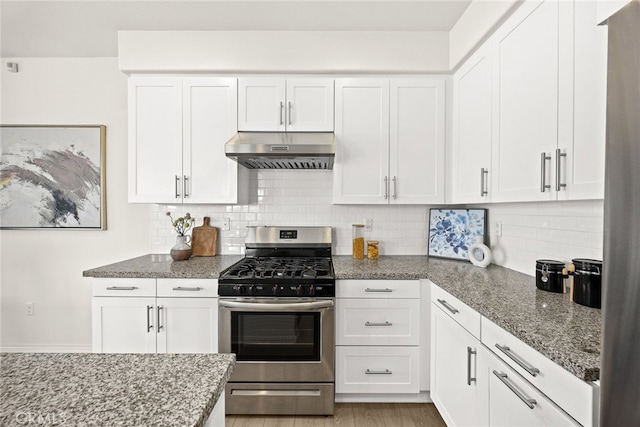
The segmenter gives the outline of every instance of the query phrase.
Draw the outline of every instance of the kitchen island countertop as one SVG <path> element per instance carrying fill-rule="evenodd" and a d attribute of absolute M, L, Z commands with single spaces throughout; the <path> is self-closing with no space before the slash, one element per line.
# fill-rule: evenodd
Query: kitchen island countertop
<path fill-rule="evenodd" d="M 163 425 L 204 426 L 217 401 L 224 393 L 225 386 L 235 366 L 235 354 L 111 354 L 89 353 L 1 353 L 0 358 L 2 373 L 0 380 L 0 426 L 39 425 L 92 426 L 117 425 L 137 426 L 148 425 L 159 426 Z"/>

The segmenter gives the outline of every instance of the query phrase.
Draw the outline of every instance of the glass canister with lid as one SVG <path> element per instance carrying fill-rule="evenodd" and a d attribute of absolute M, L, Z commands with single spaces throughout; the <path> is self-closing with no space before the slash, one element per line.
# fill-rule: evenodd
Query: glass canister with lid
<path fill-rule="evenodd" d="M 363 259 L 365 252 L 364 226 L 363 224 L 362 224 L 352 224 L 352 251 L 354 259 Z"/>

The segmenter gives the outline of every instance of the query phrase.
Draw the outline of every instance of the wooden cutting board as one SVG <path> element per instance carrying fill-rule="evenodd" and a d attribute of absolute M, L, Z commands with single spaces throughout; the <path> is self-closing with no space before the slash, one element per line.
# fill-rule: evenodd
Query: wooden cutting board
<path fill-rule="evenodd" d="M 194 227 L 192 234 L 192 256 L 215 256 L 217 249 L 218 228 L 209 225 L 210 221 L 210 217 L 204 217 L 202 226 Z"/>

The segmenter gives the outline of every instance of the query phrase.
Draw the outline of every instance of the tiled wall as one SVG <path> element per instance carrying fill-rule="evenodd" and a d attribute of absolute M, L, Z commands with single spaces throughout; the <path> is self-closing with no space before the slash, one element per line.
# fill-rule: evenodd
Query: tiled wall
<path fill-rule="evenodd" d="M 157 253 L 167 253 L 176 240 L 165 213 L 169 211 L 179 214 L 189 211 L 197 220 L 196 225 L 201 225 L 203 216 L 211 217 L 211 224 L 220 228 L 220 249 L 222 254 L 240 254 L 243 250 L 246 225 L 328 225 L 334 228 L 334 253 L 340 255 L 351 254 L 351 225 L 370 217 L 373 221 L 373 230 L 365 233 L 365 238 L 379 240 L 381 255 L 422 255 L 427 253 L 428 206 L 332 205 L 332 172 L 328 171 L 250 171 L 250 196 L 248 205 L 153 205 L 151 222 L 152 250 Z M 548 259 L 569 260 L 573 257 L 589 257 L 601 259 L 602 247 L 602 201 L 567 202 L 496 204 L 481 206 L 489 209 L 491 244 L 495 254 L 495 263 L 533 275 L 536 259 L 544 258 Z M 502 237 L 495 237 L 493 231 L 496 221 L 502 221 Z M 230 231 L 222 230 L 224 218 L 230 218 Z"/>

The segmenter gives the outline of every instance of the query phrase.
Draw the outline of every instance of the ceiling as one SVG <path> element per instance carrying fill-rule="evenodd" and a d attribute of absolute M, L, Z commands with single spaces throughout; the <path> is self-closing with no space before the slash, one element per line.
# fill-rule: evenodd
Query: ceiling
<path fill-rule="evenodd" d="M 53 0 L 38 1 L 26 0 L 0 0 L 0 56 L 7 58 L 18 57 L 117 57 L 117 30 L 210 31 L 217 30 L 346 31 L 450 31 L 472 0 L 416 0 L 410 1 L 392 0 L 382 1 L 348 0 L 337 1 L 321 0 L 233 0 L 168 1 L 164 0 L 127 1 L 115 0 L 104 1 L 84 0 L 79 1 Z"/>

